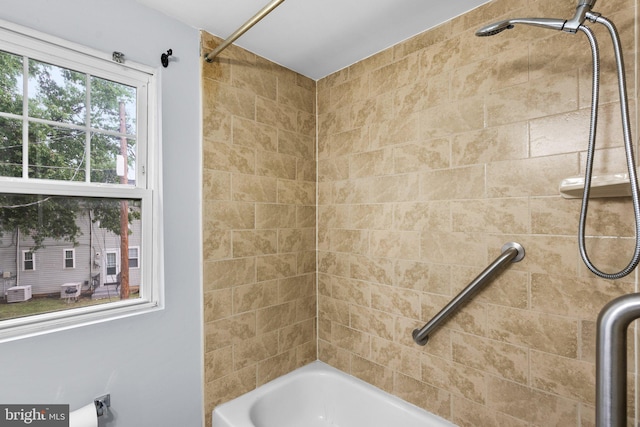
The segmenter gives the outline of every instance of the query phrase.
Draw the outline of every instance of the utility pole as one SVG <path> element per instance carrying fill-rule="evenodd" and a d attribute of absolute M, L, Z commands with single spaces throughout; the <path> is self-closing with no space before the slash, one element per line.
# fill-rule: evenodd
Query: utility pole
<path fill-rule="evenodd" d="M 121 244 L 120 253 L 121 257 L 120 268 L 120 295 L 121 299 L 129 299 L 129 269 L 128 246 L 128 234 L 129 230 L 128 225 L 128 200 L 121 200 L 120 219 L 120 234 Z M 126 120 L 125 103 L 121 100 L 119 104 L 120 128 L 120 132 L 122 135 L 120 138 L 120 153 L 123 159 L 124 166 L 122 175 L 120 178 L 120 184 L 128 184 L 128 168 L 127 151 L 128 147 L 126 135 Z"/>

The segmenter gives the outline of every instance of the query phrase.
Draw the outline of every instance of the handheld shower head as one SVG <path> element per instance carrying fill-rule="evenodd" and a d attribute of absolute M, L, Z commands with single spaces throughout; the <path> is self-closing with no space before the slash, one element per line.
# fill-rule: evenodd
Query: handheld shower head
<path fill-rule="evenodd" d="M 502 20 L 504 21 L 499 21 L 486 26 L 476 31 L 475 35 L 481 37 L 490 36 L 495 35 L 505 30 L 513 28 L 515 26 L 508 20 Z"/>
<path fill-rule="evenodd" d="M 486 26 L 478 30 L 475 34 L 477 36 L 491 36 L 499 33 L 507 29 L 511 29 L 517 24 L 529 25 L 556 30 L 563 30 L 567 20 L 543 18 L 515 18 L 501 21 Z"/>
<path fill-rule="evenodd" d="M 475 34 L 480 37 L 487 36 L 491 36 L 499 33 L 507 29 L 513 28 L 515 24 L 531 25 L 549 29 L 565 31 L 566 32 L 575 33 L 586 18 L 587 13 L 589 13 L 597 0 L 578 0 L 578 4 L 574 15 L 571 19 L 567 20 L 543 18 L 518 18 L 501 21 L 493 23 L 478 30 Z"/>

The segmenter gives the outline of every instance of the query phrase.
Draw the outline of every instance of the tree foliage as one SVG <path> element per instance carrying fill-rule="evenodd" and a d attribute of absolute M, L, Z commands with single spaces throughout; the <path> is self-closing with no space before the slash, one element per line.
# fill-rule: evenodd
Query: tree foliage
<path fill-rule="evenodd" d="M 24 75 L 23 57 L 0 51 L 0 111 L 15 116 L 0 118 L 0 176 L 23 178 L 23 121 L 24 97 L 27 96 L 28 116 L 45 122 L 28 121 L 28 164 L 26 172 L 28 177 L 46 180 L 85 181 L 88 172 L 91 182 L 116 183 L 120 180 L 116 173 L 116 159 L 121 150 L 121 137 L 107 133 L 121 130 L 120 104 L 135 105 L 135 89 L 104 79 L 29 59 L 27 64 L 28 75 Z M 92 211 L 91 219 L 115 234 L 120 234 L 120 200 L 28 195 L 0 194 L 0 235 L 19 229 L 33 238 L 37 248 L 48 238 L 76 243 L 81 233 L 76 220 L 82 212 Z M 125 125 L 127 134 L 135 134 L 135 113 L 128 110 Z M 127 160 L 131 166 L 135 161 L 135 140 L 129 139 L 127 143 Z M 135 208 L 128 211 L 129 221 L 139 218 L 139 211 Z M 87 149 L 90 153 L 90 170 L 87 172 Z M 27 79 L 28 95 L 22 93 Z M 86 124 L 92 128 L 87 135 Z"/>

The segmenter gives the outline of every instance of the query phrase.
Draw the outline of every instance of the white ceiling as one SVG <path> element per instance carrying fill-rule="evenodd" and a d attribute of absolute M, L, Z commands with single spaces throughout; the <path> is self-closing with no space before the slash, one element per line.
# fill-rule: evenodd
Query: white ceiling
<path fill-rule="evenodd" d="M 317 80 L 474 8 L 490 0 L 286 0 L 234 43 L 239 46 L 313 79 Z M 202 29 L 222 38 L 226 38 L 268 4 L 270 0 L 136 0 L 141 3 L 166 14 L 195 28 Z"/>

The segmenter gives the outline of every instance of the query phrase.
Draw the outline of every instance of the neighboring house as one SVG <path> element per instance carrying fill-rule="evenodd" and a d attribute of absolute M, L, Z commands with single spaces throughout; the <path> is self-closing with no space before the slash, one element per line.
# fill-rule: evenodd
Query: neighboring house
<path fill-rule="evenodd" d="M 94 290 L 109 285 L 119 284 L 121 267 L 120 249 L 120 236 L 100 227 L 97 223 L 91 223 L 88 214 L 78 215 L 77 223 L 82 233 L 77 239 L 78 243 L 75 247 L 72 242 L 49 239 L 44 241 L 43 246 L 32 252 L 34 241 L 19 231 L 5 233 L 0 239 L 0 269 L 4 278 L 0 283 L 3 298 L 7 287 L 31 285 L 32 295 L 59 295 L 63 284 L 77 282 L 82 283 L 82 290 Z M 129 287 L 138 287 L 141 282 L 141 221 L 135 220 L 129 224 Z"/>

